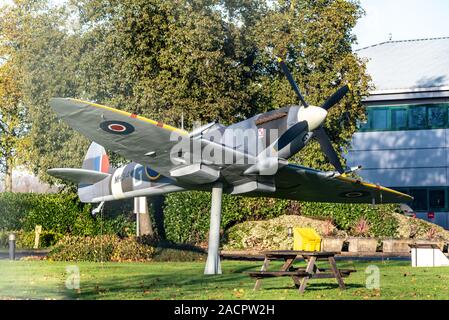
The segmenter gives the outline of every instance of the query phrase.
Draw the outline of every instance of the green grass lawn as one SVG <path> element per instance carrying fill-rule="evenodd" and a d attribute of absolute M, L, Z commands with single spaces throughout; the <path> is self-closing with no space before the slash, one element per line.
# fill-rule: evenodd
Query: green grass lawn
<path fill-rule="evenodd" d="M 334 279 L 311 280 L 304 296 L 299 294 L 290 278 L 273 278 L 264 280 L 260 291 L 253 292 L 254 281 L 243 272 L 260 269 L 261 262 L 248 262 L 226 261 L 222 262 L 223 275 L 215 276 L 203 276 L 204 262 L 114 263 L 73 263 L 42 261 L 12 261 L 2 260 L 0 264 L 0 299 L 7 299 L 216 299 L 425 299 L 449 299 L 449 268 L 412 268 L 408 261 L 387 261 L 363 262 L 341 261 L 337 262 L 339 267 L 356 268 L 357 272 L 345 279 L 347 290 L 343 291 L 339 290 Z M 65 285 L 67 276 L 66 266 L 77 265 L 80 271 L 80 290 L 68 290 Z M 380 271 L 380 289 L 370 290 L 366 288 L 367 275 L 364 270 L 371 265 L 376 265 Z M 273 264 L 273 268 L 280 267 Z"/>

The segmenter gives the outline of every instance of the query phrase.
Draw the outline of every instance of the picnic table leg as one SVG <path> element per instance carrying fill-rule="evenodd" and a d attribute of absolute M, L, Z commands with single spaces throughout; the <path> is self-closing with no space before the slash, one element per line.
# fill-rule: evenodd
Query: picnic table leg
<path fill-rule="evenodd" d="M 289 271 L 289 270 L 293 263 L 296 258 L 296 257 L 294 258 L 285 258 L 285 261 L 282 267 L 281 266 L 281 271 Z"/>
<path fill-rule="evenodd" d="M 331 267 L 331 269 L 335 277 L 336 278 L 340 289 L 344 290 L 345 288 L 345 287 L 341 274 L 336 265 L 336 263 L 334 257 L 329 257 L 328 260 Z"/>
<path fill-rule="evenodd" d="M 301 278 L 297 276 L 294 276 L 292 277 L 295 284 L 296 288 L 299 288 L 301 284 Z"/>
<path fill-rule="evenodd" d="M 262 266 L 260 271 L 267 271 L 269 264 L 270 260 L 266 257 L 265 256 L 264 262 Z M 256 290 L 260 289 L 261 285 L 261 283 L 262 279 L 257 279 L 254 288 L 254 290 Z"/>
<path fill-rule="evenodd" d="M 317 257 L 313 256 L 309 258 L 306 270 L 307 273 L 312 274 L 314 271 L 315 264 L 316 260 L 316 258 Z M 310 275 L 307 275 L 301 279 L 299 290 L 300 293 L 304 293 L 305 289 L 306 289 L 307 281 L 310 277 Z M 306 260 L 308 259 L 306 258 L 305 258 Z"/>

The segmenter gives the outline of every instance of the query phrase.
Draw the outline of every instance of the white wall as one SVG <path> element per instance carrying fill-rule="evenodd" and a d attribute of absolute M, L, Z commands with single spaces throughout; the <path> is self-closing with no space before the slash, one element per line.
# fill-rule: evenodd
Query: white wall
<path fill-rule="evenodd" d="M 449 166 L 448 147 L 449 129 L 444 129 L 430 130 L 399 131 L 389 132 L 358 132 L 353 136 L 351 149 L 345 156 L 349 166 L 362 165 L 361 176 L 368 181 L 381 184 L 388 187 L 445 186 L 449 186 Z"/>

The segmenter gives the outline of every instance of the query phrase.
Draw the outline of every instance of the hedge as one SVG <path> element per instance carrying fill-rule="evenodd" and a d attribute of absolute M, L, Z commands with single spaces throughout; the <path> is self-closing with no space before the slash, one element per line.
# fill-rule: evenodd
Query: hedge
<path fill-rule="evenodd" d="M 164 206 L 164 222 L 167 239 L 174 242 L 181 243 L 199 243 L 207 240 L 209 228 L 211 195 L 207 192 L 201 192 L 194 191 L 190 192 L 176 193 L 166 196 Z M 267 219 L 277 217 L 285 213 L 290 206 L 291 201 L 267 198 L 251 198 L 225 195 L 223 195 L 221 228 L 224 230 L 240 222 L 248 220 L 256 220 Z"/>
<path fill-rule="evenodd" d="M 91 214 L 92 206 L 88 204 L 84 204 L 80 202 L 77 195 L 73 193 L 45 194 L 27 193 L 0 193 L 0 231 L 15 231 L 18 235 L 18 244 L 25 248 L 34 246 L 34 230 L 36 225 L 42 225 L 41 243 L 42 247 L 52 245 L 60 239 L 61 235 L 88 236 L 93 236 L 101 234 L 116 234 L 122 236 L 126 236 L 135 231 L 135 222 L 127 215 L 122 212 L 113 217 L 106 214 L 102 220 L 100 216 L 94 217 Z M 4 245 L 3 240 L 4 236 L 0 236 L 0 245 Z"/>
<path fill-rule="evenodd" d="M 223 195 L 222 220 L 221 226 L 224 231 L 238 223 L 250 220 L 254 221 L 274 218 L 286 214 L 295 214 L 317 218 L 331 218 L 338 229 L 350 232 L 362 217 L 370 223 L 370 235 L 378 237 L 397 237 L 399 223 L 390 213 L 399 212 L 398 205 L 377 205 L 373 208 L 370 204 L 344 204 L 322 203 L 303 202 L 266 198 L 248 198 Z M 200 243 L 207 240 L 210 217 L 210 193 L 204 192 L 186 192 L 168 195 L 165 200 L 164 215 L 164 223 L 168 240 L 180 243 Z"/>

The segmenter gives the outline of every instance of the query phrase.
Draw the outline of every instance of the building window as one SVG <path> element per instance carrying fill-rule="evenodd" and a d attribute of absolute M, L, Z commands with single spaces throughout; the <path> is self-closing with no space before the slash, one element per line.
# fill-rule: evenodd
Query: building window
<path fill-rule="evenodd" d="M 429 127 L 434 128 L 440 128 L 445 126 L 446 122 L 446 117 L 447 109 L 441 106 L 437 106 L 433 107 L 429 107 L 428 110 L 428 123 Z"/>
<path fill-rule="evenodd" d="M 400 108 L 395 108 L 391 110 L 391 129 L 394 130 L 402 130 L 407 129 L 407 109 L 403 108 L 399 109 Z"/>
<path fill-rule="evenodd" d="M 427 211 L 428 209 L 428 196 L 427 189 L 417 189 L 413 190 L 410 190 L 409 194 L 414 198 L 414 199 L 411 206 L 413 210 L 418 211 Z"/>
<path fill-rule="evenodd" d="M 411 129 L 425 129 L 426 127 L 426 108 L 425 106 L 422 106 L 418 107 L 414 107 L 410 108 L 409 113 L 409 124 Z"/>
<path fill-rule="evenodd" d="M 445 190 L 441 189 L 437 190 L 429 190 L 429 201 L 430 209 L 433 210 L 444 209 L 445 207 Z"/>
<path fill-rule="evenodd" d="M 368 120 L 366 124 L 359 123 L 359 131 L 386 131 L 409 130 L 435 129 L 440 128 L 449 128 L 449 116 L 448 111 L 449 103 L 439 103 L 441 104 L 417 105 L 387 106 L 371 106 L 366 108 L 368 116 L 367 117 Z"/>
<path fill-rule="evenodd" d="M 388 110 L 386 109 L 373 109 L 371 110 L 371 114 L 372 126 L 371 124 L 372 129 L 379 130 L 384 130 L 388 129 Z"/>

